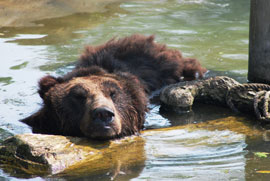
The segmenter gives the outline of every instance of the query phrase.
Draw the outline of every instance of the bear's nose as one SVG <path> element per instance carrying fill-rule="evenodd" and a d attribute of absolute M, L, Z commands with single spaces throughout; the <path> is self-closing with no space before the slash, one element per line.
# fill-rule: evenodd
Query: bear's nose
<path fill-rule="evenodd" d="M 114 121 L 114 114 L 113 110 L 109 109 L 111 108 L 105 107 L 102 107 L 94 109 L 92 113 L 93 113 L 92 115 L 93 121 L 97 122 L 101 121 L 105 123 L 106 124 L 110 123 L 110 122 Z"/>

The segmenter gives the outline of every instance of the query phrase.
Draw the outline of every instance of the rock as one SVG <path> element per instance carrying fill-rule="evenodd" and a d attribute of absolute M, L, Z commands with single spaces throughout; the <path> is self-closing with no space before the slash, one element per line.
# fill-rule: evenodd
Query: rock
<path fill-rule="evenodd" d="M 109 164 L 106 165 L 106 159 L 113 152 L 121 145 L 121 147 L 131 147 L 135 144 L 143 144 L 143 139 L 137 136 L 129 137 L 120 140 L 101 142 L 103 141 L 91 141 L 85 138 L 69 137 L 52 135 L 34 134 L 29 134 L 16 135 L 5 140 L 0 147 L 0 165 L 11 165 L 15 168 L 23 171 L 28 174 L 41 175 L 56 174 L 64 171 L 72 166 L 73 168 L 78 167 L 85 162 L 90 160 L 92 164 L 91 168 L 94 170 L 103 170 L 108 168 Z M 141 151 L 133 148 L 132 150 L 138 153 Z M 111 164 L 116 164 L 111 160 L 110 160 Z M 102 158 L 102 162 L 98 161 Z M 141 159 L 137 159 L 139 163 Z M 130 162 L 126 161 L 126 165 Z"/>

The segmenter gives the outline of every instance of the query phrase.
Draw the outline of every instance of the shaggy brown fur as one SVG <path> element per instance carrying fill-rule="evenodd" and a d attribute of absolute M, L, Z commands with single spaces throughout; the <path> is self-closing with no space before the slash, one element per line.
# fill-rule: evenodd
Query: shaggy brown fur
<path fill-rule="evenodd" d="M 187 58 L 183 58 L 181 53 L 179 51 L 167 48 L 166 45 L 160 44 L 154 42 L 154 36 L 147 37 L 140 35 L 134 35 L 119 40 L 113 39 L 104 44 L 97 47 L 89 46 L 86 48 L 85 52 L 81 57 L 77 66 L 77 67 L 87 67 L 95 65 L 101 67 L 110 73 L 119 72 L 128 72 L 139 77 L 146 87 L 147 92 L 149 93 L 154 90 L 161 88 L 162 86 L 178 82 L 182 79 L 187 80 L 194 80 L 196 77 L 201 78 L 207 69 L 201 67 L 200 63 L 195 59 Z"/>
<path fill-rule="evenodd" d="M 84 136 L 96 139 L 110 139 L 135 134 L 139 132 L 143 127 L 145 119 L 145 113 L 147 110 L 147 94 L 166 85 L 175 83 L 181 80 L 191 80 L 197 77 L 202 77 L 206 69 L 202 68 L 196 59 L 183 58 L 179 51 L 169 49 L 164 45 L 155 43 L 153 36 L 146 37 L 141 35 L 132 35 L 132 36 L 120 39 L 113 39 L 102 45 L 96 47 L 88 46 L 79 60 L 75 69 L 71 72 L 62 77 L 44 76 L 39 83 L 39 93 L 44 102 L 44 106 L 36 113 L 23 120 L 22 121 L 33 127 L 34 132 L 75 136 Z"/>

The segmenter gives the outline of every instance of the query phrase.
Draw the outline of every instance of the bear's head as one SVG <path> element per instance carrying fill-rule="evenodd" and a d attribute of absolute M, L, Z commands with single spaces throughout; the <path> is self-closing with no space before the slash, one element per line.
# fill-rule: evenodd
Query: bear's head
<path fill-rule="evenodd" d="M 144 87 L 136 77 L 128 73 L 118 73 L 110 74 L 98 67 L 92 67 L 90 68 L 81 68 L 77 69 L 63 77 L 57 78 L 50 76 L 46 76 L 41 79 L 39 83 L 39 93 L 44 103 L 43 108 L 37 113 L 23 120 L 22 121 L 33 127 L 33 131 L 36 132 L 74 136 L 83 136 L 95 139 L 108 139 L 121 137 L 138 133 L 143 127 L 145 116 L 147 109 L 147 98 L 144 91 Z"/>

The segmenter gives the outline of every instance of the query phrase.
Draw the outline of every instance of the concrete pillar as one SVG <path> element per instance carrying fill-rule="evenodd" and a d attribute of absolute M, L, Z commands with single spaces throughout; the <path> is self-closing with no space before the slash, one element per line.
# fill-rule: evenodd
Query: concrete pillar
<path fill-rule="evenodd" d="M 248 80 L 251 82 L 262 83 L 266 83 L 270 84 L 270 0 L 251 0 L 250 22 L 249 47 L 249 59 L 248 76 Z"/>

